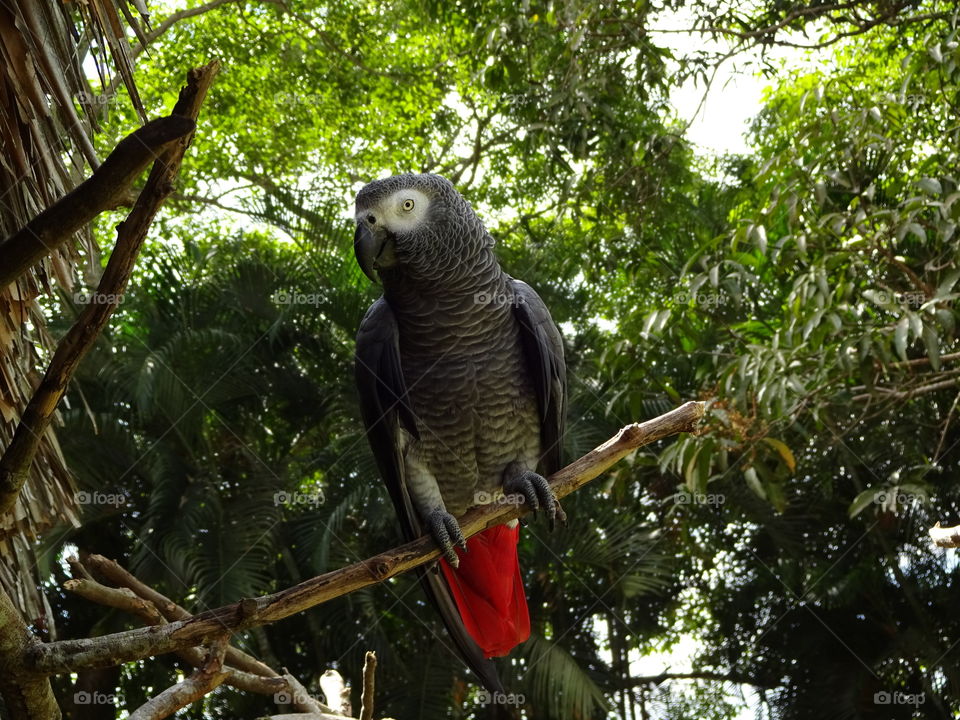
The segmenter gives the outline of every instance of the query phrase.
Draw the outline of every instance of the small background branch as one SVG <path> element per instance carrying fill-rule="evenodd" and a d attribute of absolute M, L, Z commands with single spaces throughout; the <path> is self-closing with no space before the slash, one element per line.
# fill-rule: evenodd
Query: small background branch
<path fill-rule="evenodd" d="M 934 527 L 929 529 L 929 534 L 936 547 L 946 548 L 955 548 L 960 547 L 960 526 L 948 527 L 942 527 L 939 522 Z"/>

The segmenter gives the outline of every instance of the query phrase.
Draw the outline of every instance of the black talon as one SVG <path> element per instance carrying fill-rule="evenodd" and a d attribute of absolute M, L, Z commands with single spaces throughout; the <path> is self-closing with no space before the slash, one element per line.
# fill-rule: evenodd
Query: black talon
<path fill-rule="evenodd" d="M 565 523 L 566 518 L 545 478 L 533 471 L 525 471 L 508 480 L 504 485 L 504 493 L 520 493 L 536 515 L 539 509 L 544 509 L 548 519 L 550 531 L 554 529 L 558 513 L 562 523 Z"/>
<path fill-rule="evenodd" d="M 426 521 L 431 535 L 441 550 L 444 558 L 456 569 L 459 565 L 459 559 L 454 548 L 459 545 L 466 553 L 466 542 L 458 523 L 454 517 L 443 509 L 439 507 L 432 511 Z"/>

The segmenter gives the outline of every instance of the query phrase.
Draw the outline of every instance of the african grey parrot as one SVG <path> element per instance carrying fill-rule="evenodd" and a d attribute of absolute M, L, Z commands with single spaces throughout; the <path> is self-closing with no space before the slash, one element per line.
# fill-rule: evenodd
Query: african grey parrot
<path fill-rule="evenodd" d="M 517 557 L 518 523 L 491 527 L 465 542 L 456 518 L 471 507 L 506 494 L 519 495 L 535 509 L 543 509 L 552 523 L 564 514 L 543 477 L 560 468 L 560 443 L 564 420 L 566 380 L 562 339 L 541 298 L 526 284 L 503 273 L 493 251 L 493 240 L 474 211 L 448 180 L 436 175 L 405 174 L 368 183 L 356 197 L 355 253 L 360 266 L 371 280 L 381 279 L 384 295 L 371 306 L 359 327 L 356 349 L 356 377 L 362 413 L 370 444 L 408 540 L 429 532 L 443 551 L 441 571 L 420 571 L 421 583 L 439 611 L 464 660 L 490 692 L 504 692 L 491 657 L 502 656 L 529 637 L 530 622 Z"/>

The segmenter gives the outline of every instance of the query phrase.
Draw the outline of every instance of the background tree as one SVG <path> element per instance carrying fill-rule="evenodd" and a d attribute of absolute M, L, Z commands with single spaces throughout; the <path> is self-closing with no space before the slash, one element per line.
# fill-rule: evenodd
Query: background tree
<path fill-rule="evenodd" d="M 824 70 L 776 72 L 747 157 L 700 159 L 689 147 L 667 101 L 673 82 L 708 71 L 717 58 L 698 52 L 674 65 L 663 36 L 648 30 L 659 9 L 643 3 L 568 2 L 518 8 L 504 3 L 357 5 L 292 2 L 222 3 L 170 25 L 137 60 L 137 81 L 147 112 L 168 104 L 169 79 L 216 50 L 227 69 L 207 100 L 213 134 L 197 150 L 116 322 L 71 391 L 62 446 L 84 492 L 124 502 L 84 505 L 83 526 L 69 539 L 83 550 L 110 554 L 193 611 L 274 589 L 390 547 L 398 535 L 361 432 L 351 382 L 352 338 L 363 310 L 376 294 L 353 265 L 347 220 L 351 192 L 371 177 L 406 170 L 441 172 L 455 179 L 494 231 L 506 269 L 538 288 L 566 333 L 573 396 L 567 452 L 573 458 L 624 423 L 658 414 L 686 397 L 709 400 L 711 432 L 643 452 L 568 503 L 572 527 L 550 535 L 534 522 L 520 547 L 534 624 L 534 637 L 501 668 L 511 690 L 525 695 L 524 717 L 735 717 L 741 688 L 772 717 L 951 717 L 960 707 L 954 664 L 957 624 L 950 619 L 953 559 L 929 552 L 924 530 L 934 519 L 956 516 L 956 375 L 957 69 L 956 18 L 939 3 L 760 4 L 749 14 L 733 3 L 689 3 L 695 30 L 740 42 L 816 44 Z M 381 657 L 378 708 L 397 717 L 483 717 L 466 672 L 453 662 L 413 580 L 401 578 L 243 637 L 248 652 L 312 681 L 329 666 L 354 676 L 368 647 Z M 174 678 L 175 666 L 166 661 L 132 665 L 100 681 L 131 704 Z M 223 688 L 184 713 L 197 717 L 250 717 L 271 707 L 265 700 Z M 70 636 L 120 629 L 127 620 L 54 593 Z M 693 637 L 698 645 L 691 666 L 639 680 L 635 662 Z M 120 98 L 108 108 L 97 147 L 110 148 L 135 122 L 134 110 Z M 47 306 L 53 322 L 74 312 L 69 295 Z M 105 246 L 111 222 L 104 218 L 94 234 Z"/>

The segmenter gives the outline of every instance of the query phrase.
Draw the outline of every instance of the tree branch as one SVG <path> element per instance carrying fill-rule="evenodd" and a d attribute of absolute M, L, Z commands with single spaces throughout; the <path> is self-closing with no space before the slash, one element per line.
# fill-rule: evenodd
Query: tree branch
<path fill-rule="evenodd" d="M 118 586 L 132 590 L 136 595 L 151 603 L 168 622 L 184 620 L 194 617 L 191 613 L 149 586 L 143 583 L 116 562 L 98 554 L 91 554 L 85 558 L 84 563 L 92 569 L 94 573 Z M 269 678 L 280 678 L 279 674 L 267 665 L 235 647 L 227 647 L 226 660 L 229 665 L 253 675 Z"/>
<path fill-rule="evenodd" d="M 906 400 L 917 396 L 960 385 L 960 376 L 901 391 L 880 387 L 875 387 L 875 393 L 863 393 L 855 396 L 850 400 L 857 402 L 877 398 L 885 400 Z M 877 392 L 881 393 L 879 395 L 875 394 Z"/>
<path fill-rule="evenodd" d="M 121 300 L 135 262 L 154 217 L 166 198 L 171 192 L 185 152 L 191 141 L 200 107 L 219 68 L 219 63 L 215 61 L 206 66 L 192 70 L 165 127 L 176 128 L 178 140 L 156 153 L 154 146 L 137 157 L 155 160 L 148 180 L 126 220 L 118 226 L 117 241 L 99 285 L 95 302 L 90 302 L 58 345 L 43 379 L 25 408 L 10 444 L 0 458 L 0 515 L 6 513 L 14 504 L 24 483 L 41 440 L 79 363 L 92 346 Z M 48 248 L 59 232 L 66 238 L 65 226 L 78 227 L 103 209 L 103 200 L 115 194 L 116 187 L 107 192 L 104 183 L 119 178 L 115 170 L 100 178 L 77 199 L 64 204 L 87 185 L 88 181 L 38 217 L 54 212 L 37 226 L 36 218 L 13 238 L 28 230 L 36 235 L 41 249 Z M 133 151 L 128 150 L 116 156 L 126 161 Z M 0 266 L 5 267 L 2 253 L 10 241 L 0 247 Z M 129 172 L 122 177 L 129 183 L 137 175 Z M 104 171 L 110 157 L 97 172 Z M 91 192 L 99 202 L 90 202 Z M 157 126 L 150 122 L 144 129 Z M 120 164 L 129 171 L 130 165 Z"/>
<path fill-rule="evenodd" d="M 63 588 L 93 602 L 123 610 L 143 619 L 149 625 L 164 625 L 168 620 L 159 612 L 154 602 L 138 595 L 127 587 L 108 587 L 93 580 L 84 566 L 76 557 L 68 558 L 74 577 L 63 584 Z M 273 670 L 238 650 L 228 646 L 226 652 L 228 660 L 233 650 L 234 658 L 238 656 L 264 672 L 260 673 L 251 673 L 232 667 L 224 667 L 227 674 L 224 683 L 245 691 L 261 694 L 272 695 L 292 688 L 288 681 Z M 187 648 L 177 652 L 181 658 L 194 667 L 202 667 L 205 655 L 197 648 Z M 165 607 L 179 607 L 157 593 Z M 90 556 L 105 559 L 100 556 Z"/>
<path fill-rule="evenodd" d="M 856 8 L 858 1 L 829 5 L 802 6 L 789 12 L 779 21 L 763 27 L 740 29 L 711 24 L 687 28 L 665 29 L 649 28 L 648 33 L 670 33 L 722 35 L 765 45 L 776 45 L 810 50 L 826 48 L 844 39 L 862 34 L 881 24 L 895 25 L 903 27 L 911 24 L 950 17 L 946 12 L 930 12 L 898 17 L 901 11 L 907 8 L 908 2 L 893 3 L 886 11 L 871 18 L 854 18 L 847 15 L 832 17 L 828 13 Z M 800 43 L 778 38 L 778 33 L 783 30 L 790 30 L 790 24 L 796 21 L 810 23 L 825 17 L 836 26 L 845 23 L 852 25 L 852 30 L 842 30 L 827 39 L 812 43 Z"/>
<path fill-rule="evenodd" d="M 74 578 L 63 583 L 63 587 L 66 591 L 74 593 L 92 602 L 126 611 L 139 617 L 152 626 L 167 623 L 153 604 L 141 598 L 127 588 L 112 588 L 101 584 L 92 579 L 82 578 Z"/>
<path fill-rule="evenodd" d="M 923 365 L 930 365 L 930 358 L 927 356 L 905 361 L 900 361 L 889 363 L 888 367 L 893 368 L 908 368 Z M 954 353 L 941 355 L 939 359 L 941 364 L 960 359 L 960 352 Z"/>
<path fill-rule="evenodd" d="M 726 682 L 737 684 L 745 684 L 763 688 L 768 687 L 774 687 L 773 685 L 765 684 L 749 678 L 736 674 L 712 672 L 708 671 L 674 672 L 666 671 L 657 675 L 628 677 L 622 687 L 633 687 L 652 684 L 657 685 L 670 680 L 702 680 Z"/>
<path fill-rule="evenodd" d="M 363 669 L 363 683 L 361 699 L 361 711 L 359 716 L 359 720 L 373 720 L 374 702 L 375 673 L 377 662 L 376 654 L 372 651 L 367 651 L 365 657 L 365 661 Z"/>
<path fill-rule="evenodd" d="M 22 228 L 0 244 L 0 288 L 4 288 L 62 244 L 78 230 L 104 211 L 119 206 L 129 191 L 129 187 L 151 161 L 155 161 L 171 143 L 195 130 L 195 123 L 191 118 L 171 115 L 153 120 L 121 140 L 100 167 L 86 180 L 69 193 L 37 215 Z"/>
<path fill-rule="evenodd" d="M 190 704 L 204 696 L 224 682 L 228 674 L 223 669 L 223 658 L 230 635 L 226 633 L 214 639 L 202 665 L 192 675 L 181 682 L 168 688 L 148 701 L 129 716 L 128 720 L 161 720 L 173 714 L 178 710 Z"/>
<path fill-rule="evenodd" d="M 948 527 L 942 527 L 939 522 L 932 528 L 930 528 L 928 532 L 935 546 L 945 548 L 955 548 L 960 547 L 960 526 Z"/>
<path fill-rule="evenodd" d="M 83 668 L 108 666 L 192 647 L 217 636 L 277 621 L 330 600 L 372 585 L 435 560 L 441 555 L 432 538 L 425 536 L 363 561 L 311 579 L 279 592 L 215 609 L 163 626 L 132 630 L 98 637 L 55 642 L 30 648 L 24 658 L 24 667 L 30 671 L 46 674 L 70 672 Z M 575 491 L 638 448 L 681 432 L 694 432 L 704 412 L 704 403 L 689 402 L 678 408 L 648 422 L 626 426 L 613 438 L 551 476 L 550 487 L 559 499 Z M 491 526 L 501 524 L 532 512 L 525 506 L 499 502 L 473 508 L 459 519 L 464 536 L 469 537 Z"/>

